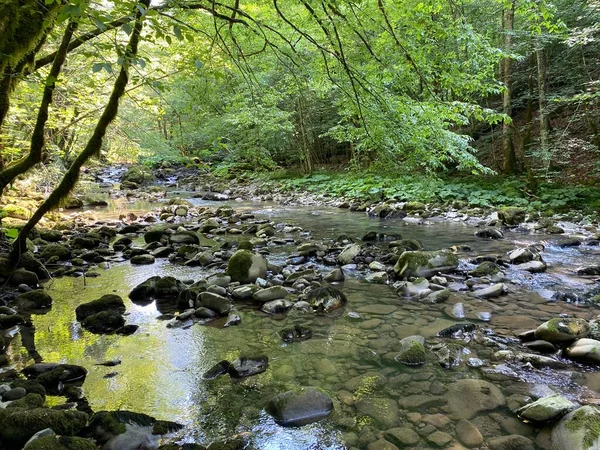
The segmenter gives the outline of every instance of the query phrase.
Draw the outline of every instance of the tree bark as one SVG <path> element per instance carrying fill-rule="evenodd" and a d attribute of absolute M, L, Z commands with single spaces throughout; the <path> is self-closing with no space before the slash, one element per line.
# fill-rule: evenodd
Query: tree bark
<path fill-rule="evenodd" d="M 537 63 L 537 75 L 538 91 L 539 113 L 540 141 L 540 149 L 545 156 L 549 150 L 549 137 L 550 125 L 547 110 L 547 101 L 546 97 L 547 87 L 547 70 L 546 53 L 540 41 L 538 40 L 535 52 Z M 548 167 L 550 163 L 548 160 Z"/>
<path fill-rule="evenodd" d="M 37 210 L 21 230 L 13 245 L 11 260 L 16 265 L 22 253 L 26 251 L 26 239 L 29 234 L 45 214 L 58 206 L 63 199 L 71 192 L 78 180 L 81 168 L 91 157 L 99 155 L 107 129 L 118 113 L 119 101 L 124 94 L 128 83 L 128 70 L 131 64 L 131 60 L 137 55 L 143 21 L 143 16 L 140 10 L 136 7 L 135 12 L 136 21 L 126 50 L 123 64 L 114 84 L 111 95 L 97 124 L 92 135 L 84 148 L 72 164 L 59 184 Z M 140 2 L 146 9 L 149 5 L 150 0 L 144 0 Z"/>
<path fill-rule="evenodd" d="M 503 158 L 503 174 L 510 175 L 517 173 L 517 163 L 514 145 L 513 134 L 513 126 L 510 120 L 504 120 L 502 132 Z M 503 113 L 507 116 L 512 119 L 512 95 L 511 60 L 510 56 L 506 56 L 503 60 L 502 65 L 502 78 L 505 88 L 503 96 Z M 512 49 L 512 36 L 514 28 L 515 1 L 512 1 L 509 8 L 505 10 L 503 19 L 504 25 L 504 51 L 509 54 Z"/>
<path fill-rule="evenodd" d="M 78 26 L 77 20 L 72 20 L 67 26 L 62 38 L 57 54 L 50 71 L 47 77 L 40 106 L 31 139 L 31 143 L 29 153 L 24 158 L 9 166 L 0 172 L 0 197 L 8 184 L 9 184 L 18 176 L 24 173 L 30 169 L 36 164 L 41 161 L 42 153 L 45 143 L 44 133 L 46 124 L 48 119 L 48 111 L 53 99 L 53 95 L 56 83 L 67 55 L 68 47 L 74 32 Z"/>

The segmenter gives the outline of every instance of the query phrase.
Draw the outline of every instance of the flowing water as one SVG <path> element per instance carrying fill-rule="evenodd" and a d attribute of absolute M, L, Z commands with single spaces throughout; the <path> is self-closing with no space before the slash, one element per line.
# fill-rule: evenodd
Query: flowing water
<path fill-rule="evenodd" d="M 486 364 L 481 368 L 472 368 L 464 363 L 452 369 L 443 369 L 430 351 L 426 365 L 419 367 L 402 366 L 392 359 L 401 338 L 419 333 L 431 344 L 443 341 L 435 333 L 460 321 L 450 313 L 454 304 L 463 303 L 467 318 L 496 333 L 491 339 L 510 348 L 517 347 L 514 336 L 560 314 L 589 318 L 598 314 L 598 308 L 550 300 L 550 290 L 584 292 L 594 282 L 572 275 L 576 266 L 600 263 L 600 251 L 597 247 L 559 248 L 560 237 L 508 233 L 501 242 L 474 238 L 474 228 L 459 222 L 433 220 L 421 225 L 404 221 L 369 219 L 365 214 L 325 207 L 287 207 L 248 202 L 232 204 L 234 208 L 254 212 L 257 217 L 300 226 L 306 231 L 302 239 L 333 239 L 342 234 L 354 238 L 372 230 L 421 240 L 428 250 L 464 244 L 473 250 L 460 253 L 465 268 L 470 257 L 483 254 L 501 254 L 520 245 L 543 241 L 547 245 L 543 255 L 549 266 L 547 274 L 533 275 L 507 271 L 509 294 L 493 300 L 480 300 L 466 293 L 456 293 L 444 304 L 425 304 L 397 296 L 391 286 L 366 283 L 361 272 L 349 270 L 347 280 L 338 286 L 350 299 L 344 311 L 335 317 L 309 316 L 292 312 L 286 316 L 269 317 L 248 304 L 235 303 L 242 320 L 240 326 L 225 328 L 197 325 L 184 329 L 167 328 L 155 303 L 141 307 L 126 300 L 128 321 L 141 327 L 133 336 L 96 335 L 83 331 L 75 319 L 75 306 L 113 292 L 126 299 L 132 288 L 154 275 L 171 275 L 183 280 L 198 280 L 210 274 L 200 268 L 179 266 L 162 259 L 150 266 L 133 266 L 126 262 L 114 264 L 95 278 L 56 278 L 45 286 L 55 302 L 48 314 L 32 316 L 36 349 L 45 361 L 83 365 L 90 371 L 83 388 L 93 410 L 126 409 L 185 424 L 178 441 L 206 443 L 244 432 L 257 449 L 322 449 L 365 448 L 385 430 L 407 423 L 422 439 L 409 448 L 439 448 L 438 435 L 433 439 L 431 424 L 449 435 L 456 444 L 452 411 L 445 394 L 451 383 L 464 378 L 485 378 L 500 387 L 506 398 L 554 389 L 580 402 L 600 398 L 600 376 L 595 367 L 566 364 L 564 368 L 538 369 L 494 361 L 491 355 L 499 349 L 484 338 L 453 341 L 463 348 L 464 359 L 479 358 Z M 273 395 L 300 386 L 315 386 L 327 391 L 334 401 L 335 412 L 328 420 L 298 428 L 280 428 L 262 409 Z M 494 411 L 484 412 L 472 419 L 486 439 L 518 433 L 535 439 L 536 431 L 532 425 L 521 423 L 506 405 Z M 236 381 L 226 376 L 207 381 L 201 375 L 218 361 L 234 359 L 242 354 L 269 356 L 269 370 L 259 375 Z M 301 343 L 283 344 L 277 331 L 300 323 L 313 329 L 314 338 Z M 33 362 L 19 335 L 12 341 L 10 357 L 18 369 Z M 271 246 L 268 260 L 282 262 L 296 246 Z M 106 367 L 94 364 L 113 359 L 123 360 L 120 366 Z M 492 314 L 489 323 L 476 320 L 478 311 Z M 331 268 L 313 266 L 324 273 Z"/>

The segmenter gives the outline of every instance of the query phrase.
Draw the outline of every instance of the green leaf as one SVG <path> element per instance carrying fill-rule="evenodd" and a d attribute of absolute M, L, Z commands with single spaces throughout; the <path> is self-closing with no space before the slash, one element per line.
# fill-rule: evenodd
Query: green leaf
<path fill-rule="evenodd" d="M 197 59 L 196 59 L 194 63 L 195 68 L 198 69 L 202 69 L 204 67 L 204 63 L 201 60 Z"/>
<path fill-rule="evenodd" d="M 132 31 L 132 28 L 130 24 L 126 23 L 121 26 L 122 30 L 128 35 L 130 35 Z"/>
<path fill-rule="evenodd" d="M 173 32 L 175 36 L 176 36 L 179 41 L 183 40 L 182 32 L 180 27 L 176 25 L 173 28 Z"/>
<path fill-rule="evenodd" d="M 92 67 L 92 72 L 95 73 L 100 72 L 104 67 L 104 63 L 94 63 Z"/>

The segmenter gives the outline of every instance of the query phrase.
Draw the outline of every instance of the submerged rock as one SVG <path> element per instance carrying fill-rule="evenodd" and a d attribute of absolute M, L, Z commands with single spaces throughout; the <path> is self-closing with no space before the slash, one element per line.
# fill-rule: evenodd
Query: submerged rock
<path fill-rule="evenodd" d="M 493 410 L 501 406 L 505 405 L 506 401 L 504 396 L 498 387 L 491 383 L 483 380 L 475 379 L 463 379 L 449 385 L 446 395 L 449 410 L 455 418 L 468 420 L 473 418 L 482 412 Z"/>
<path fill-rule="evenodd" d="M 402 339 L 400 342 L 401 349 L 394 359 L 402 364 L 414 366 L 415 365 L 421 365 L 425 363 L 426 359 L 426 352 L 424 344 L 425 340 L 422 336 L 410 336 Z"/>
<path fill-rule="evenodd" d="M 266 409 L 267 413 L 271 415 L 279 425 L 286 426 L 300 426 L 319 421 L 329 416 L 333 410 L 333 403 L 329 396 L 321 391 L 313 387 L 307 387 L 285 392 L 274 397 L 268 402 Z"/>
<path fill-rule="evenodd" d="M 321 313 L 327 313 L 342 307 L 347 303 L 347 299 L 343 292 L 333 287 L 320 287 L 311 289 L 303 295 L 304 300 L 312 307 L 314 311 Z"/>
<path fill-rule="evenodd" d="M 283 299 L 278 299 L 280 300 L 275 300 L 267 302 L 262 305 L 261 310 L 266 313 L 272 315 L 285 313 L 291 309 L 293 305 L 293 303 L 287 300 Z"/>
<path fill-rule="evenodd" d="M 307 340 L 311 338 L 313 334 L 311 329 L 304 327 L 300 325 L 296 325 L 292 328 L 285 329 L 278 332 L 282 340 L 287 343 L 297 342 Z"/>
<path fill-rule="evenodd" d="M 231 365 L 229 361 L 223 360 L 216 364 L 203 374 L 202 378 L 207 380 L 211 380 L 223 375 L 227 374 Z"/>

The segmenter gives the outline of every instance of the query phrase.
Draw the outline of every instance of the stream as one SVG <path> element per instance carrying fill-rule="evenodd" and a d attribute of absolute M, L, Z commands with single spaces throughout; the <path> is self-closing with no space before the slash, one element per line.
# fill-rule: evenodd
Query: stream
<path fill-rule="evenodd" d="M 226 328 L 196 324 L 188 328 L 167 328 L 155 302 L 143 307 L 128 300 L 130 290 L 155 274 L 197 281 L 219 270 L 173 264 L 161 257 L 154 264 L 133 266 L 127 261 L 115 261 L 106 269 L 94 268 L 100 277 L 56 277 L 43 286 L 55 301 L 48 313 L 32 315 L 36 349 L 44 361 L 81 365 L 89 371 L 83 388 L 92 410 L 129 410 L 180 423 L 186 426 L 170 440 L 206 444 L 237 435 L 245 435 L 253 448 L 269 450 L 348 449 L 385 449 L 374 445 L 392 430 L 399 429 L 396 446 L 416 449 L 463 448 L 457 438 L 457 404 L 453 406 L 450 385 L 462 379 L 484 379 L 499 387 L 506 401 L 499 408 L 478 413 L 469 420 L 476 425 L 486 442 L 502 436 L 524 435 L 540 445 L 539 428 L 521 421 L 510 409 L 511 399 L 538 398 L 554 390 L 579 403 L 600 403 L 600 373 L 595 366 L 566 362 L 563 367 L 543 368 L 495 360 L 492 355 L 499 350 L 484 339 L 452 339 L 461 349 L 463 363 L 450 369 L 442 368 L 433 352 L 428 352 L 426 365 L 415 367 L 397 364 L 388 356 L 398 351 L 398 340 L 411 335 L 422 335 L 430 345 L 440 341 L 436 333 L 456 323 L 475 322 L 507 348 L 522 348 L 515 336 L 561 314 L 588 319 L 598 316 L 599 308 L 575 301 L 553 300 L 555 292 L 580 294 L 595 286 L 595 278 L 575 276 L 577 267 L 600 264 L 600 246 L 560 247 L 566 236 L 506 232 L 502 241 L 475 238 L 475 228 L 460 221 L 429 219 L 422 221 L 368 218 L 367 214 L 329 207 L 283 206 L 266 202 L 251 201 L 219 203 L 189 198 L 195 206 L 228 206 L 273 222 L 279 231 L 286 224 L 302 227 L 301 240 L 322 241 L 344 235 L 358 242 L 367 230 L 420 240 L 428 251 L 459 246 L 460 268 L 466 270 L 476 267 L 468 261 L 479 255 L 503 255 L 513 249 L 535 243 L 544 243 L 543 257 L 549 268 L 544 274 L 532 274 L 510 268 L 506 271 L 507 295 L 485 300 L 466 292 L 454 292 L 446 302 L 430 304 L 398 296 L 390 285 L 368 283 L 364 278 L 368 271 L 347 266 L 345 281 L 335 285 L 345 293 L 349 301 L 342 313 L 331 316 L 302 315 L 292 310 L 289 314 L 270 316 L 249 305 L 235 303 L 242 324 Z M 276 394 L 301 386 L 315 386 L 329 394 L 334 403 L 334 413 L 326 420 L 296 428 L 281 427 L 264 410 L 265 403 Z M 84 331 L 74 317 L 76 306 L 113 292 L 125 299 L 128 323 L 140 326 L 133 336 L 99 335 Z M 227 377 L 205 380 L 201 375 L 221 360 L 233 360 L 241 355 L 268 355 L 270 369 L 258 375 L 241 379 Z M 125 211 L 140 214 L 157 206 L 152 203 L 142 203 L 111 205 L 96 212 L 101 220 L 112 219 Z M 300 343 L 283 344 L 278 331 L 299 324 L 312 328 L 314 338 Z M 18 334 L 11 343 L 8 356 L 17 370 L 33 363 Z M 283 265 L 297 246 L 281 244 L 268 246 L 268 262 Z M 325 274 L 333 268 L 309 261 L 302 266 Z M 457 303 L 463 303 L 466 319 L 457 319 L 451 312 Z M 123 363 L 115 367 L 99 366 L 99 362 L 118 359 Z M 61 397 L 48 397 L 49 405 L 62 403 Z M 483 361 L 483 367 L 465 363 L 470 359 Z M 478 320 L 481 312 L 490 314 L 490 321 Z M 387 246 L 387 242 L 374 242 L 374 246 Z M 144 246 L 140 237 L 133 245 Z M 291 245 L 299 236 L 290 235 Z M 276 237 L 286 239 L 284 231 Z"/>

